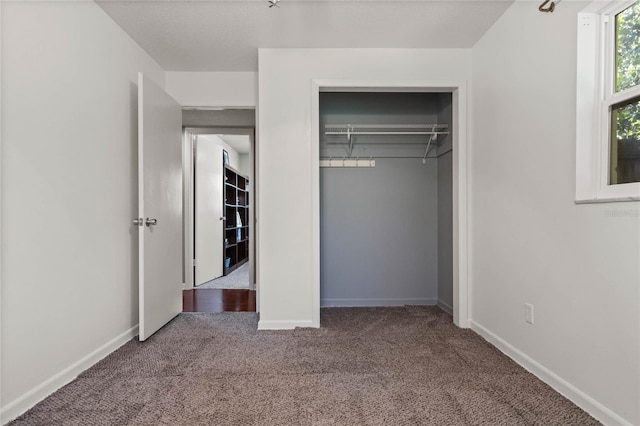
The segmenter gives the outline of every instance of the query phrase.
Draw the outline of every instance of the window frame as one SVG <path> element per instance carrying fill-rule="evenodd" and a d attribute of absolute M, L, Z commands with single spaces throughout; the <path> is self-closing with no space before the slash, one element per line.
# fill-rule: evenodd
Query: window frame
<path fill-rule="evenodd" d="M 640 96 L 640 84 L 615 93 L 615 16 L 639 0 L 612 1 L 604 2 L 596 0 L 578 15 L 577 75 L 576 142 L 576 203 L 631 201 L 640 200 L 640 182 L 609 185 L 611 124 L 611 107 L 621 102 Z"/>

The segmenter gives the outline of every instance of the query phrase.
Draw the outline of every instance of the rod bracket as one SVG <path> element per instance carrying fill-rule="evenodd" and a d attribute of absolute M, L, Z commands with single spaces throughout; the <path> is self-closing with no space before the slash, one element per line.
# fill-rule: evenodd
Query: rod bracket
<path fill-rule="evenodd" d="M 546 0 L 539 6 L 538 10 L 541 12 L 546 13 L 550 13 L 554 12 L 556 4 L 556 2 L 551 0 Z"/>

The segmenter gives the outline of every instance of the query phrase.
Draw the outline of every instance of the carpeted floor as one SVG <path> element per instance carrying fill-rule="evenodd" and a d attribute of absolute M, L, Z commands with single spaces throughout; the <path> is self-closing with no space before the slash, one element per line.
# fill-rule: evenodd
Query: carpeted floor
<path fill-rule="evenodd" d="M 249 289 L 249 261 L 227 276 L 223 276 L 194 287 L 198 289 Z"/>
<path fill-rule="evenodd" d="M 533 425 L 585 425 L 598 424 L 594 419 L 506 357 L 473 332 L 455 328 L 449 315 L 434 307 L 406 307 L 402 308 L 328 308 L 322 310 L 322 328 L 281 331 L 256 331 L 257 313 L 182 314 L 146 342 L 131 341 L 15 421 L 11 425 Z"/>

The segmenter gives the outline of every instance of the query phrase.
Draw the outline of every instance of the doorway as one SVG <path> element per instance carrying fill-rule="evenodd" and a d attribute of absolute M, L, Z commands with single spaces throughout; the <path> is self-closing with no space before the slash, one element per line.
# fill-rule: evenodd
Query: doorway
<path fill-rule="evenodd" d="M 255 185 L 253 181 L 255 156 L 254 137 L 255 131 L 254 110 L 236 110 L 237 114 L 232 114 L 233 110 L 190 110 L 183 111 L 184 228 L 183 260 L 184 290 L 230 290 L 255 291 L 255 231 L 252 227 L 255 223 Z"/>
<path fill-rule="evenodd" d="M 252 196 L 250 152 L 251 144 L 249 135 L 197 134 L 195 138 L 193 155 L 194 161 L 194 230 L 194 287 L 202 289 L 250 289 L 249 268 L 249 246 L 252 234 L 249 211 Z"/>

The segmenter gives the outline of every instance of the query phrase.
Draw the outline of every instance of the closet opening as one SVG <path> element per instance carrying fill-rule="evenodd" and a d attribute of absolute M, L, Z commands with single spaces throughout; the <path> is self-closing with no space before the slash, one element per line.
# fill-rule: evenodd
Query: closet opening
<path fill-rule="evenodd" d="M 314 80 L 312 112 L 313 138 L 317 143 L 313 161 L 318 171 L 312 186 L 317 199 L 314 210 L 316 252 L 314 321 L 320 324 L 319 307 L 436 305 L 453 316 L 454 324 L 468 328 L 466 268 L 466 89 L 464 83 L 444 86 L 428 85 L 415 87 L 392 84 L 378 87 L 364 81 L 362 87 L 346 86 L 350 82 Z"/>
<path fill-rule="evenodd" d="M 380 93 L 322 92 L 320 96 L 320 246 L 321 306 L 377 306 L 438 305 L 452 315 L 452 147 L 450 139 L 452 97 L 450 93 Z"/>

